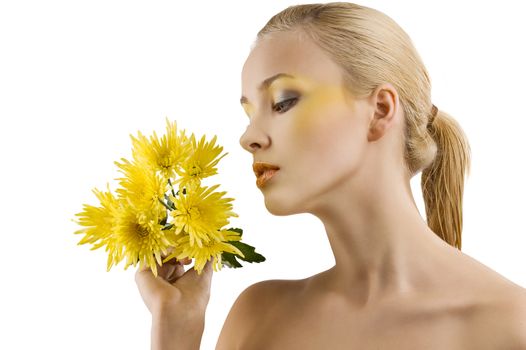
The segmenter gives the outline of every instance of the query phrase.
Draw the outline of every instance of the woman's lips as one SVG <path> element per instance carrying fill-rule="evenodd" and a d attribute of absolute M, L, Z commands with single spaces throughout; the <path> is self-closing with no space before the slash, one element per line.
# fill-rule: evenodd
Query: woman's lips
<path fill-rule="evenodd" d="M 280 168 L 279 166 L 269 163 L 259 161 L 253 163 L 253 171 L 257 178 L 256 185 L 261 188 L 267 181 L 271 179 Z"/>
<path fill-rule="evenodd" d="M 271 170 L 269 169 L 275 170 L 273 169 L 277 170 L 280 169 L 279 166 L 264 162 L 256 162 L 254 163 L 253 164 L 253 169 L 254 173 L 256 176 L 260 176 L 265 170 Z"/>
<path fill-rule="evenodd" d="M 279 170 L 280 169 L 266 169 L 268 170 L 264 170 L 258 177 L 257 175 L 256 185 L 260 188 L 264 186 L 266 182 L 272 178 Z"/>

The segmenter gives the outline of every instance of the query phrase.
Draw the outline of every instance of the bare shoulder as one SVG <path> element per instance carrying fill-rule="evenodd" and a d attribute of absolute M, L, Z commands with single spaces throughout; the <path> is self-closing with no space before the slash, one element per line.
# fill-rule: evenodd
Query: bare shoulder
<path fill-rule="evenodd" d="M 216 346 L 216 350 L 227 350 L 237 349 L 244 340 L 244 337 L 249 336 L 257 326 L 260 326 L 263 321 L 272 319 L 267 316 L 281 306 L 280 301 L 290 288 L 298 285 L 298 280 L 280 280 L 279 279 L 262 281 L 252 284 L 242 291 L 233 304 L 226 319 L 219 336 Z"/>
<path fill-rule="evenodd" d="M 260 315 L 264 313 L 268 313 L 272 309 L 278 307 L 281 302 L 286 299 L 287 296 L 290 292 L 302 287 L 304 280 L 296 280 L 275 279 L 271 280 L 266 280 L 254 283 L 245 289 L 239 296 L 234 305 L 239 303 L 239 307 L 252 312 L 256 312 Z"/>
<path fill-rule="evenodd" d="M 519 287 L 519 290 L 511 295 L 511 300 L 506 310 L 509 314 L 510 329 L 513 331 L 511 335 L 515 342 L 516 342 L 517 348 L 526 349 L 526 289 Z"/>
<path fill-rule="evenodd" d="M 477 339 L 485 346 L 483 348 L 493 349 L 526 350 L 526 289 L 508 280 L 495 272 L 495 275 L 486 279 L 488 283 L 494 282 L 497 288 L 487 288 L 488 292 L 484 302 L 477 308 L 477 312 L 473 314 L 470 323 L 468 338 Z"/>
<path fill-rule="evenodd" d="M 508 339 L 504 341 L 508 349 L 526 349 L 526 289 L 523 288 L 517 285 L 511 285 L 508 289 L 503 290 L 501 297 L 501 302 L 496 309 L 495 320 L 492 322 L 500 322 L 500 324 L 503 329 L 503 334 L 507 335 Z"/>

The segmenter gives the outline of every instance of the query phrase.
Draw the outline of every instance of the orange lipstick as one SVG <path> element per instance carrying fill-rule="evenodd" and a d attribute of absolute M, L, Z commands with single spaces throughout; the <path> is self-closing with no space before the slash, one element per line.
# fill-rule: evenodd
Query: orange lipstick
<path fill-rule="evenodd" d="M 260 188 L 264 186 L 266 182 L 270 180 L 277 172 L 280 168 L 277 166 L 269 163 L 261 162 L 255 162 L 253 165 L 253 170 L 257 178 L 256 183 L 256 185 Z"/>

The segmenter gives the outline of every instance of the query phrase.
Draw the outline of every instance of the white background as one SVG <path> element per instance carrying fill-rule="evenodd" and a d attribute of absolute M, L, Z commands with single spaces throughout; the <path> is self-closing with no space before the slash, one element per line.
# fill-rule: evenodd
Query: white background
<path fill-rule="evenodd" d="M 130 134 L 164 132 L 166 115 L 187 131 L 202 135 L 218 135 L 218 142 L 229 153 L 219 164 L 219 174 L 205 184 L 221 183 L 219 190 L 227 190 L 240 217 L 231 220 L 231 226 L 244 228 L 244 240 L 268 258 L 264 263 L 214 273 L 202 349 L 213 349 L 227 313 L 240 292 L 255 282 L 268 279 L 300 279 L 330 268 L 335 263 L 323 227 L 315 217 L 305 214 L 279 218 L 268 213 L 251 169 L 252 156 L 237 144 L 248 121 L 238 101 L 241 94 L 241 69 L 257 32 L 274 13 L 296 3 L 291 1 L 199 2 L 151 1 L 1 1 L 0 6 L 0 204 L 1 226 L 0 349 L 148 349 L 150 345 L 150 315 L 140 297 L 134 279 L 135 268 L 124 271 L 122 262 L 107 273 L 104 249 L 91 251 L 88 245 L 76 246 L 81 237 L 72 233 L 79 227 L 71 220 L 84 203 L 97 204 L 92 188 L 105 189 L 105 184 L 120 175 L 112 161 L 131 156 Z M 397 21 L 411 37 L 431 76 L 433 103 L 457 118 L 467 134 L 473 150 L 472 172 L 465 186 L 463 251 L 521 286 L 526 286 L 525 230 L 524 225 L 526 189 L 524 163 L 526 116 L 524 105 L 524 82 L 526 78 L 524 41 L 525 25 L 519 1 L 479 2 L 438 1 L 430 3 L 407 1 L 362 1 L 363 5 L 377 8 Z M 419 208 L 424 213 L 418 174 L 411 182 Z"/>

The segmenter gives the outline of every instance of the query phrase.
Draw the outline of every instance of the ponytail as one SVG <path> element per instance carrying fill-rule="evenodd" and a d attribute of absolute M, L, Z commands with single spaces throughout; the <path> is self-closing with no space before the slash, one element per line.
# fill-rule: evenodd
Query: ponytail
<path fill-rule="evenodd" d="M 470 172 L 471 152 L 467 138 L 462 129 L 456 121 L 446 113 L 439 110 L 433 122 L 427 127 L 437 146 L 436 157 L 430 165 L 422 171 L 421 180 L 421 185 L 424 201 L 428 226 L 440 237 L 449 244 L 461 250 L 463 218 L 462 206 L 463 202 L 464 178 Z"/>

